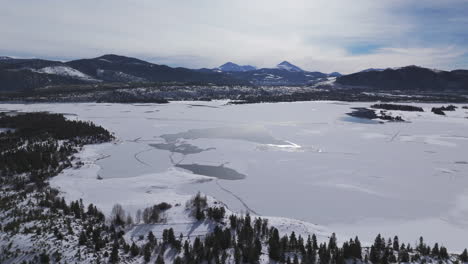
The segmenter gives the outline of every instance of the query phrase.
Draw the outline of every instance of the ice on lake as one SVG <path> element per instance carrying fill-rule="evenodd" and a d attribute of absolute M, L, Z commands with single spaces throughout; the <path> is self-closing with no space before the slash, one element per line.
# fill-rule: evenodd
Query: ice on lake
<path fill-rule="evenodd" d="M 346 115 L 355 107 L 368 107 L 371 103 L 308 102 L 240 105 L 228 105 L 223 101 L 209 102 L 174 102 L 166 105 L 148 104 L 3 104 L 2 109 L 28 111 L 47 111 L 72 114 L 66 118 L 93 121 L 115 133 L 119 142 L 97 149 L 104 158 L 97 161 L 101 192 L 113 198 L 101 199 L 96 188 L 89 188 L 89 181 L 82 183 L 71 176 L 67 179 L 84 199 L 106 208 L 118 200 L 132 209 L 155 202 L 133 194 L 148 186 L 145 192 L 153 193 L 162 188 L 168 193 L 192 194 L 201 191 L 221 201 L 234 211 L 250 211 L 261 215 L 289 217 L 323 225 L 343 236 L 353 237 L 357 234 L 362 240 L 371 242 L 378 232 L 387 237 L 398 235 L 401 241 L 414 243 L 422 234 L 427 242 L 436 241 L 456 250 L 465 248 L 468 228 L 468 119 L 464 109 L 459 108 L 443 117 L 431 113 L 430 108 L 439 104 L 414 104 L 424 108 L 426 112 L 399 112 L 407 122 L 394 122 L 384 123 L 363 121 Z M 212 177 L 201 180 L 180 180 L 194 173 Z"/>

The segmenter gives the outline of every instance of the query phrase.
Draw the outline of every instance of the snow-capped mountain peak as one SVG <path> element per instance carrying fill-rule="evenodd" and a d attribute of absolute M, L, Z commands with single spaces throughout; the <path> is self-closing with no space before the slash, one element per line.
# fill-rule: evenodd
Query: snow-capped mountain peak
<path fill-rule="evenodd" d="M 327 75 L 330 77 L 338 77 L 342 76 L 342 74 L 338 72 L 333 72 Z"/>
<path fill-rule="evenodd" d="M 5 56 L 0 56 L 0 60 L 7 60 L 12 59 L 12 58 Z"/>
<path fill-rule="evenodd" d="M 222 65 L 215 69 L 225 72 L 242 72 L 256 70 L 256 67 L 249 65 L 243 65 L 243 66 L 236 64 L 232 62 L 228 62 Z"/>
<path fill-rule="evenodd" d="M 302 72 L 303 70 L 297 66 L 294 65 L 286 61 L 284 61 L 282 62 L 276 66 L 279 69 L 285 70 L 293 72 Z"/>

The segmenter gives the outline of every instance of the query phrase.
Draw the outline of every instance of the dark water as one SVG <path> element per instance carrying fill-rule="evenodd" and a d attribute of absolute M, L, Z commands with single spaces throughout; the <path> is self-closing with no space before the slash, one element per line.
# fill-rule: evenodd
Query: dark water
<path fill-rule="evenodd" d="M 214 108 L 218 108 L 220 107 L 208 105 L 196 104 L 189 104 L 190 107 L 201 107 Z"/>
<path fill-rule="evenodd" d="M 367 124 L 380 124 L 380 122 L 375 120 L 365 118 L 361 118 L 352 116 L 347 116 L 340 119 L 343 121 L 356 123 Z"/>
<path fill-rule="evenodd" d="M 222 166 L 224 165 L 216 166 L 209 165 L 191 164 L 177 164 L 176 167 L 182 168 L 190 171 L 195 174 L 207 176 L 225 180 L 238 180 L 245 179 L 247 176 L 238 172 L 233 169 Z"/>
<path fill-rule="evenodd" d="M 261 144 L 266 144 L 285 145 L 289 143 L 282 140 L 275 139 L 268 131 L 263 128 L 253 127 L 217 127 L 219 128 L 196 129 L 192 129 L 187 131 L 174 134 L 167 134 L 159 136 L 167 142 L 175 142 L 180 139 L 197 139 L 201 138 L 224 139 L 231 139 L 248 141 Z"/>
<path fill-rule="evenodd" d="M 374 119 L 378 118 L 378 117 L 373 109 L 370 109 L 362 107 L 352 107 L 353 111 L 349 113 L 347 113 L 347 116 L 342 118 L 343 121 L 358 123 L 369 124 L 376 124 L 381 123 L 378 121 Z"/>
<path fill-rule="evenodd" d="M 175 153 L 179 153 L 185 155 L 201 153 L 201 152 L 215 149 L 216 148 L 211 148 L 203 149 L 191 144 L 186 143 L 178 144 L 171 142 L 172 143 L 167 143 L 149 144 L 150 146 L 158 149 L 165 150 Z"/>
<path fill-rule="evenodd" d="M 263 144 L 285 145 L 289 145 L 290 143 L 286 141 L 276 139 L 264 127 L 248 126 L 243 126 L 239 127 L 223 127 L 200 129 L 191 129 L 183 132 L 172 134 L 165 134 L 160 136 L 160 138 L 164 139 L 165 143 L 151 144 L 149 145 L 155 148 L 185 155 L 195 154 L 211 150 L 216 148 L 210 148 L 204 149 L 194 145 L 183 142 L 183 140 L 190 140 L 203 138 L 212 139 L 227 139 L 240 140 Z M 245 179 L 246 175 L 240 173 L 230 168 L 225 167 L 222 165 L 218 166 L 195 164 L 174 164 L 174 166 L 188 170 L 196 174 L 227 180 L 238 180 Z"/>

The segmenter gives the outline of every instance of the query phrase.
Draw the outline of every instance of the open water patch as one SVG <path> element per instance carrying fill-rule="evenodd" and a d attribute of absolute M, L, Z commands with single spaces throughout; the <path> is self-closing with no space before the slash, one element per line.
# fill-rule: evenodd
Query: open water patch
<path fill-rule="evenodd" d="M 176 164 L 175 166 L 183 169 L 188 170 L 195 174 L 211 177 L 215 177 L 219 179 L 228 180 L 241 180 L 246 178 L 246 175 L 240 173 L 233 169 L 223 166 L 225 165 L 214 166 L 210 165 L 194 164 Z"/>

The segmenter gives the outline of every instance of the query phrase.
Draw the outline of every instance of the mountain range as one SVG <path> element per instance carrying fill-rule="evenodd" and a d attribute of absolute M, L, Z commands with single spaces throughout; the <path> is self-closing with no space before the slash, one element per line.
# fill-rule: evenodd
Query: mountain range
<path fill-rule="evenodd" d="M 310 85 L 315 84 L 321 81 L 325 81 L 330 77 L 337 77 L 342 75 L 336 72 L 329 74 L 323 73 L 318 71 L 314 72 L 306 71 L 297 66 L 285 61 L 284 61 L 272 68 L 262 68 L 258 69 L 257 67 L 249 65 L 239 65 L 232 62 L 228 62 L 210 71 L 221 72 L 231 76 L 236 79 L 246 80 L 250 83 L 254 85 L 276 86 L 281 85 Z M 206 72 L 211 70 L 206 69 L 202 69 Z"/>
<path fill-rule="evenodd" d="M 255 66 L 247 65 L 243 65 L 243 66 L 230 62 L 228 62 L 222 65 L 217 68 L 212 69 L 216 71 L 227 72 L 242 72 L 256 70 L 256 68 Z"/>
<path fill-rule="evenodd" d="M 143 84 L 148 85 L 161 83 L 168 84 L 199 84 L 265 86 L 307 86 L 321 84 L 357 87 L 373 89 L 416 90 L 468 90 L 468 70 L 440 71 L 414 66 L 390 69 L 369 69 L 356 73 L 345 75 L 335 72 L 329 74 L 316 71 L 306 71 L 286 61 L 281 62 L 275 68 L 259 68 L 249 65 L 239 65 L 232 62 L 228 62 L 214 69 L 201 69 L 175 68 L 148 62 L 140 59 L 117 55 L 109 54 L 94 58 L 74 60 L 66 62 L 38 59 L 19 59 L 7 57 L 0 57 L 0 92 L 26 91 L 44 87 L 75 85 L 126 84 Z"/>
<path fill-rule="evenodd" d="M 238 80 L 225 74 L 216 72 L 201 72 L 185 68 L 172 68 L 167 66 L 150 63 L 139 59 L 116 55 L 105 55 L 100 57 L 89 59 L 82 59 L 65 62 L 37 59 L 19 59 L 7 58 L 0 60 L 0 91 L 9 91 L 28 90 L 48 86 L 76 84 L 109 83 L 148 83 L 169 82 L 192 83 L 238 84 L 249 84 L 243 80 Z"/>
<path fill-rule="evenodd" d="M 463 70 L 443 71 L 414 66 L 415 65 L 398 68 L 376 69 L 367 70 L 339 77 L 336 81 L 339 84 L 349 86 L 358 86 L 364 88 L 370 88 L 384 90 L 401 90 L 424 91 L 449 91 L 453 90 L 458 91 L 468 91 L 468 70 Z"/>

